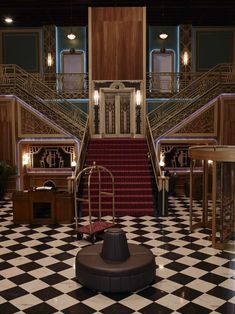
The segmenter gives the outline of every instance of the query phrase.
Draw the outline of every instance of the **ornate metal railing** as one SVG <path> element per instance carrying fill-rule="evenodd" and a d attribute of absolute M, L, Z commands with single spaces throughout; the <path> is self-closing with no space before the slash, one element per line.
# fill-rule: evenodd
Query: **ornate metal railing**
<path fill-rule="evenodd" d="M 87 114 L 78 108 L 78 106 L 67 101 L 63 97 L 63 96 L 51 89 L 44 83 L 33 76 L 16 65 L 0 65 L 0 92 L 4 94 L 13 94 L 17 96 L 25 102 L 25 106 L 29 106 L 33 110 L 44 116 L 44 118 L 54 123 L 66 132 L 75 136 L 78 138 L 82 139 L 87 121 Z"/>
<path fill-rule="evenodd" d="M 35 77 L 43 82 L 49 87 L 56 92 L 63 96 L 63 98 L 68 99 L 84 99 L 88 98 L 89 92 L 89 88 L 88 73 L 46 73 L 42 74 L 33 74 Z"/>
<path fill-rule="evenodd" d="M 79 153 L 79 157 L 78 155 L 75 171 L 75 176 L 84 168 L 84 164 L 86 156 L 87 149 L 89 138 L 90 140 L 89 123 L 89 119 L 87 119 L 86 128 L 85 126 L 83 137 L 81 143 Z"/>
<path fill-rule="evenodd" d="M 221 64 L 216 66 L 206 73 L 202 75 L 177 94 L 168 100 L 162 103 L 154 110 L 148 114 L 148 118 L 153 136 L 154 140 L 158 139 L 162 136 L 172 131 L 178 125 L 193 113 L 202 107 L 211 100 L 223 92 L 228 92 L 235 91 L 235 64 Z"/>
<path fill-rule="evenodd" d="M 187 72 L 179 73 L 173 72 L 175 73 L 169 72 L 171 73 L 165 72 L 158 73 L 154 72 L 150 72 L 146 74 L 146 88 L 147 98 L 169 98 L 176 94 L 202 75 L 202 72 Z"/>
<path fill-rule="evenodd" d="M 146 126 L 146 135 L 155 176 L 157 183 L 159 175 L 161 175 L 161 169 L 159 165 L 159 156 L 155 144 L 162 136 L 167 134 L 186 119 L 194 112 L 201 108 L 211 100 L 223 92 L 235 92 L 235 64 L 220 64 L 203 74 L 181 91 L 167 101 L 163 102 L 154 110 L 148 114 Z"/>
<path fill-rule="evenodd" d="M 148 146 L 148 148 L 151 160 L 153 170 L 154 174 L 158 189 L 159 189 L 158 182 L 158 177 L 161 176 L 161 170 L 160 168 L 158 155 L 156 150 L 154 141 L 149 123 L 148 119 L 147 118 L 146 129 L 146 138 Z"/>
<path fill-rule="evenodd" d="M 79 154 L 77 158 L 76 159 L 76 166 L 73 172 L 73 173 L 72 177 L 69 177 L 68 180 L 68 189 L 69 193 L 73 193 L 75 192 L 74 189 L 78 190 L 80 184 L 80 180 L 81 178 L 75 182 L 75 180 L 77 176 L 82 170 L 84 168 L 84 164 L 86 156 L 87 149 L 88 143 L 90 137 L 89 126 L 89 119 L 88 117 L 87 122 L 84 131 L 82 139 L 79 150 Z M 76 182 L 76 187 L 75 185 Z"/>

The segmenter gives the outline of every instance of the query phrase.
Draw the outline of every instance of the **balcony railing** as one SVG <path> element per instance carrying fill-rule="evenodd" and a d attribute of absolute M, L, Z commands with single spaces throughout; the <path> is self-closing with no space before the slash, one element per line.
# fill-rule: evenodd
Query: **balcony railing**
<path fill-rule="evenodd" d="M 199 72 L 171 73 L 166 72 L 158 73 L 152 72 L 148 72 L 146 76 L 146 98 L 169 98 L 173 96 L 186 87 L 196 79 L 204 73 Z M 33 74 L 36 78 L 44 82 L 49 87 L 67 99 L 87 99 L 89 96 L 89 86 L 88 73 L 46 73 L 42 74 Z"/>
<path fill-rule="evenodd" d="M 219 64 L 203 75 L 202 75 L 196 80 L 195 80 L 184 89 L 179 92 L 178 94 L 167 101 L 162 103 L 154 110 L 149 113 L 148 116 L 149 121 L 154 140 L 159 138 L 174 127 L 192 114 L 192 113 L 201 108 L 211 100 L 217 96 L 222 92 L 234 92 L 235 74 L 235 68 L 233 64 Z"/>
<path fill-rule="evenodd" d="M 89 90 L 88 73 L 45 73 L 43 74 L 34 74 L 35 77 L 43 82 L 49 87 L 56 92 L 63 96 L 63 98 L 68 99 L 87 99 L 89 94 Z"/>
<path fill-rule="evenodd" d="M 6 64 L 8 65 L 0 64 L 0 92 L 4 95 L 15 95 L 24 101 L 26 106 L 40 114 L 46 119 L 60 127 L 63 131 L 68 132 L 82 140 L 88 117 L 86 113 L 81 110 L 77 105 L 68 101 L 59 93 L 48 86 L 45 81 L 39 80 L 34 76 L 16 65 Z"/>
<path fill-rule="evenodd" d="M 146 93 L 147 98 L 169 98 L 173 96 L 179 92 L 186 87 L 203 74 L 202 72 L 185 72 L 181 73 L 173 72 L 170 73 L 166 72 L 156 73 L 158 72 L 148 72 L 146 76 Z"/>

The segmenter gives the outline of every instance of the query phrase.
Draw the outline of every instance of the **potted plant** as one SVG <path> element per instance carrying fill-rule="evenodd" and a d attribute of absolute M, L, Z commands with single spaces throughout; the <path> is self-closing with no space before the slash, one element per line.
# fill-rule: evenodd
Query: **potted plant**
<path fill-rule="evenodd" d="M 6 161 L 0 161 L 0 199 L 3 199 L 7 186 L 9 179 L 9 177 L 16 174 L 16 167 L 14 166 L 9 165 Z"/>

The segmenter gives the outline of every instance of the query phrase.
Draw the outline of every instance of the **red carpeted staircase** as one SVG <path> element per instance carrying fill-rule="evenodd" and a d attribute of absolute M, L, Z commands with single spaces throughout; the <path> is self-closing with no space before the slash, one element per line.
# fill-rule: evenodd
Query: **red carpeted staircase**
<path fill-rule="evenodd" d="M 154 214 L 153 179 L 153 175 L 150 161 L 147 156 L 148 152 L 147 142 L 144 139 L 108 138 L 104 139 L 91 139 L 89 143 L 86 157 L 85 166 L 91 166 L 94 162 L 98 165 L 106 167 L 111 172 L 114 177 L 115 183 L 115 216 L 130 215 L 137 216 L 150 215 Z M 93 174 L 91 180 L 91 201 L 92 215 L 97 215 L 98 211 L 98 174 Z M 112 200 L 110 196 L 103 195 L 102 198 L 102 215 L 108 214 L 112 214 Z M 102 191 L 109 192 L 113 191 L 110 177 L 106 173 L 102 173 L 101 184 Z M 83 177 L 81 192 L 83 198 L 87 198 L 88 194 L 87 175 Z M 88 215 L 88 204 L 84 201 L 81 205 L 82 215 Z"/>

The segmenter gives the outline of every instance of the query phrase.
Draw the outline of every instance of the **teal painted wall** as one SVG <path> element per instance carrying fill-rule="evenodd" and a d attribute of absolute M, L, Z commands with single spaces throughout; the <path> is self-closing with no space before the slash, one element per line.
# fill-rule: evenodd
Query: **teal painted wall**
<path fill-rule="evenodd" d="M 233 63 L 233 51 L 234 47 L 233 40 L 234 34 L 233 30 L 217 29 L 218 30 L 195 29 L 194 32 L 194 41 L 195 47 L 194 51 L 195 59 L 194 58 L 195 66 L 195 71 L 206 71 L 220 63 Z"/>
<path fill-rule="evenodd" d="M 17 31 L 15 32 L 2 32 L 2 62 L 6 64 L 16 64 L 24 69 L 29 72 L 36 73 L 40 72 L 40 66 L 41 62 L 40 57 L 40 49 L 41 45 L 39 32 L 22 32 Z"/>
<path fill-rule="evenodd" d="M 70 102 L 74 103 L 77 107 L 88 114 L 89 100 L 83 100 L 85 101 L 77 100 L 75 103 L 72 99 Z"/>
<path fill-rule="evenodd" d="M 178 27 L 176 26 L 149 26 L 148 31 L 148 44 L 147 71 L 150 71 L 151 66 L 151 52 L 155 49 L 161 50 L 159 49 L 164 48 L 167 50 L 169 49 L 174 51 L 175 60 L 174 61 L 174 71 L 176 72 L 178 71 L 179 57 L 178 46 L 179 42 L 178 37 Z M 159 34 L 164 31 L 169 35 L 167 39 L 163 40 L 159 38 Z"/>
<path fill-rule="evenodd" d="M 72 40 L 67 39 L 67 34 L 70 33 L 71 29 L 70 27 L 57 27 L 56 29 L 57 43 L 57 72 L 61 72 L 61 52 L 64 50 L 69 50 L 72 48 L 76 50 L 81 50 L 85 52 L 85 71 L 86 73 L 88 68 L 87 63 L 87 28 L 85 27 L 72 27 L 72 31 L 77 35 L 76 39 Z"/>

